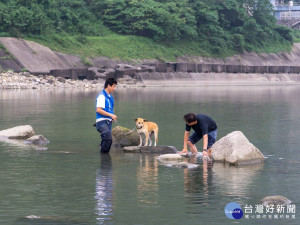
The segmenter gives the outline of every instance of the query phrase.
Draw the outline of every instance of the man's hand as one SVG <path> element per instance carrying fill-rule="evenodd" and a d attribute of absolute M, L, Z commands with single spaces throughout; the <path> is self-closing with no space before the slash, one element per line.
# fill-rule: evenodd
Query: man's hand
<path fill-rule="evenodd" d="M 113 114 L 112 113 L 111 117 L 113 120 L 113 121 L 117 122 L 117 116 Z"/>
<path fill-rule="evenodd" d="M 184 149 L 180 152 L 178 153 L 181 154 L 187 154 L 188 152 L 187 148 L 182 148 Z"/>
<path fill-rule="evenodd" d="M 208 155 L 207 151 L 203 150 L 203 157 L 208 157 Z"/>

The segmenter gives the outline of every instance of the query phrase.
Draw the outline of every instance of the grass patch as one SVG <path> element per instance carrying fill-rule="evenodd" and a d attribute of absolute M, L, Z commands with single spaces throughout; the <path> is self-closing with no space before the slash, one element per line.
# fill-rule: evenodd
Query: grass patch
<path fill-rule="evenodd" d="M 0 49 L 2 49 L 7 55 L 8 56 L 4 56 L 0 57 L 1 60 L 12 59 L 14 59 L 14 57 L 0 42 Z"/>
<path fill-rule="evenodd" d="M 293 41 L 296 43 L 300 43 L 300 30 L 294 29 L 292 29 Z"/>
<path fill-rule="evenodd" d="M 2 56 L 4 57 L 0 57 L 1 60 L 13 59 L 12 58 L 11 56 Z"/>
<path fill-rule="evenodd" d="M 89 67 L 93 66 L 93 64 L 89 59 L 85 57 L 81 57 L 81 62 L 85 65 Z"/>
<path fill-rule="evenodd" d="M 254 52 L 259 53 L 273 53 L 286 52 L 290 52 L 292 49 L 292 45 L 290 43 L 286 42 L 273 42 L 273 44 L 271 45 L 265 45 L 258 47 L 254 47 L 253 50 Z"/>
<path fill-rule="evenodd" d="M 52 50 L 70 54 L 79 55 L 83 59 L 88 58 L 92 58 L 100 56 L 104 56 L 115 59 L 119 59 L 133 61 L 141 59 L 157 59 L 163 61 L 174 61 L 178 57 L 186 55 L 213 57 L 225 57 L 233 54 L 232 52 L 224 50 L 221 54 L 215 55 L 208 51 L 206 46 L 201 42 L 187 40 L 183 40 L 175 42 L 156 42 L 148 38 L 138 36 L 111 34 L 104 36 L 91 37 L 77 36 L 61 36 L 57 34 L 45 37 L 27 37 L 26 39 L 37 42 L 43 45 L 50 47 Z"/>
<path fill-rule="evenodd" d="M 218 54 L 212 52 L 213 46 L 210 46 L 208 42 L 184 40 L 169 42 L 156 42 L 148 38 L 138 36 L 126 35 L 120 35 L 112 33 L 105 36 L 92 37 L 79 35 L 75 36 L 61 35 L 55 34 L 47 36 L 34 36 L 26 37 L 26 39 L 37 42 L 41 44 L 49 47 L 53 50 L 69 54 L 77 55 L 81 57 L 81 61 L 86 65 L 91 66 L 88 58 L 94 58 L 100 56 L 105 56 L 114 59 L 119 59 L 133 61 L 145 59 L 157 59 L 161 61 L 175 61 L 177 57 L 186 56 L 198 56 L 220 58 L 224 58 L 238 53 L 229 49 L 224 49 Z M 278 42 L 268 46 L 262 46 L 258 47 L 250 46 L 251 51 L 259 53 L 269 53 L 288 52 L 292 49 L 290 43 L 286 42 Z"/>

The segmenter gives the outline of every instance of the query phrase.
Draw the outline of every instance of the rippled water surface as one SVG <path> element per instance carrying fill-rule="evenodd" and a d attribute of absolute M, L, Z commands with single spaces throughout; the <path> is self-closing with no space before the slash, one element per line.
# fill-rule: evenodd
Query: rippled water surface
<path fill-rule="evenodd" d="M 0 142 L 0 225 L 51 224 L 55 225 L 100 224 L 140 225 L 161 224 L 208 224 L 213 225 L 238 223 L 243 224 L 299 224 L 300 218 L 298 214 L 300 195 L 300 130 L 300 86 L 206 86 L 189 88 L 158 88 L 118 89 L 115 93 L 115 111 L 118 116 L 119 125 L 133 129 L 135 117 L 142 117 L 159 124 L 159 145 L 172 145 L 181 150 L 185 125 L 181 117 L 188 112 L 203 113 L 211 116 L 218 123 L 218 139 L 232 131 L 239 130 L 267 157 L 264 164 L 237 168 L 215 163 L 203 164 L 201 160 L 196 161 L 200 166 L 195 169 L 169 168 L 159 164 L 153 155 L 125 154 L 113 148 L 111 154 L 99 157 L 99 135 L 92 125 L 95 119 L 95 99 L 99 91 L 69 90 L 42 91 L 34 90 L 0 90 L 0 130 L 27 124 L 32 125 L 37 134 L 41 134 L 50 140 L 47 151 L 38 151 L 33 147 L 14 142 Z M 227 203 L 234 201 L 242 206 L 258 204 L 263 197 L 271 195 L 282 195 L 292 200 L 296 207 L 296 219 L 253 219 L 229 220 L 224 213 L 224 208 Z M 33 214 L 41 218 L 32 219 L 24 218 Z M 198 149 L 202 148 L 199 142 Z"/>

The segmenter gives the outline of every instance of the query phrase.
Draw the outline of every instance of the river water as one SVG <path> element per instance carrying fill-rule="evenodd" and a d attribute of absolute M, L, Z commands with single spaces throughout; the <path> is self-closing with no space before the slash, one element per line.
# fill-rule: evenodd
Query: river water
<path fill-rule="evenodd" d="M 115 109 L 119 125 L 134 129 L 134 118 L 142 117 L 159 124 L 159 145 L 172 145 L 181 150 L 185 125 L 181 117 L 188 112 L 203 113 L 211 116 L 218 123 L 218 139 L 235 130 L 240 130 L 266 157 L 264 164 L 244 167 L 231 167 L 218 163 L 203 163 L 198 159 L 199 168 L 194 169 L 170 168 L 159 164 L 154 156 L 125 153 L 113 149 L 110 154 L 100 157 L 99 152 L 99 135 L 92 125 L 95 119 L 95 99 L 99 91 L 71 90 L 0 90 L 0 130 L 27 124 L 32 125 L 37 134 L 41 134 L 50 140 L 47 151 L 39 151 L 32 147 L 14 143 L 0 142 L 0 225 L 51 224 L 55 225 L 80 224 L 90 225 L 99 224 L 142 225 L 159 224 L 212 224 L 299 224 L 300 176 L 300 130 L 300 86 L 286 86 L 211 86 L 175 88 L 118 88 L 114 94 L 115 100 Z M 255 213 L 255 208 L 262 198 L 271 195 L 282 195 L 290 199 L 296 208 L 296 213 L 268 213 L 263 219 L 263 214 Z M 252 214 L 248 211 L 249 219 L 231 220 L 225 216 L 224 209 L 229 202 L 238 202 L 246 215 L 244 207 L 253 206 Z M 39 216 L 39 219 L 26 219 L 30 215 Z M 275 218 L 277 214 L 285 218 Z M 202 148 L 199 142 L 198 149 Z"/>

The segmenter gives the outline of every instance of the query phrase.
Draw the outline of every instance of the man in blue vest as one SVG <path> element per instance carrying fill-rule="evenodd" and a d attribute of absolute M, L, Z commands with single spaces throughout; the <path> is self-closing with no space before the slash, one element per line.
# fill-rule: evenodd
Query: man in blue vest
<path fill-rule="evenodd" d="M 114 78 L 110 78 L 105 81 L 104 89 L 98 94 L 96 101 L 96 130 L 100 133 L 102 141 L 101 142 L 101 148 L 100 153 L 108 153 L 110 150 L 112 143 L 112 132 L 111 134 L 112 121 L 117 121 L 117 117 L 114 113 L 114 100 L 112 95 L 111 95 L 115 90 L 117 83 L 117 82 Z"/>

